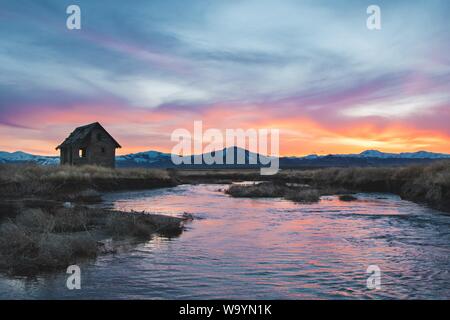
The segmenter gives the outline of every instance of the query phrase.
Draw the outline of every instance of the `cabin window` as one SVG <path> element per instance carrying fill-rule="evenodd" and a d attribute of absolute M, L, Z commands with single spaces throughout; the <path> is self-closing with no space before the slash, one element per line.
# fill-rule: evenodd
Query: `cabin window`
<path fill-rule="evenodd" d="M 97 141 L 101 141 L 102 139 L 102 134 L 101 133 L 97 133 Z"/>
<path fill-rule="evenodd" d="M 101 147 L 101 153 L 105 153 L 106 151 L 104 147 Z"/>
<path fill-rule="evenodd" d="M 86 148 L 80 148 L 79 151 L 79 157 L 81 158 L 85 158 L 86 156 Z"/>

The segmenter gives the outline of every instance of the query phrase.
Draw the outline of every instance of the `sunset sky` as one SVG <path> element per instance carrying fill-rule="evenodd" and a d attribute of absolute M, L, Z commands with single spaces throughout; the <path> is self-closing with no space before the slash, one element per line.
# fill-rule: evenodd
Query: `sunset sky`
<path fill-rule="evenodd" d="M 355 153 L 370 149 L 392 152 L 425 150 L 450 154 L 450 1 L 383 1 L 217 0 L 93 1 L 42 1 L 1 0 L 0 8 L 0 151 L 21 151 L 45 155 L 57 154 L 55 147 L 77 126 L 99 121 L 123 146 L 119 154 L 150 150 L 169 152 L 175 143 L 170 140 L 171 131 L 178 128 L 193 129 L 193 120 L 202 120 L 206 128 L 280 128 L 280 150 L 283 155 Z M 382 30 L 372 32 L 366 28 L 366 7 L 374 3 L 381 7 Z M 66 7 L 74 3 L 81 7 L 81 30 L 67 30 L 66 25 Z"/>

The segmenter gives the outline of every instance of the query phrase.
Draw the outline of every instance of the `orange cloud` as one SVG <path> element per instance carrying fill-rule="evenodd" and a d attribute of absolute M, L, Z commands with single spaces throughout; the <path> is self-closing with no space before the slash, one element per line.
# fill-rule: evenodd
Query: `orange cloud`
<path fill-rule="evenodd" d="M 393 121 L 380 124 L 374 121 L 353 120 L 350 122 L 334 123 L 332 127 L 306 115 L 281 115 L 267 109 L 263 109 L 253 105 L 236 106 L 224 105 L 216 105 L 199 111 L 194 109 L 149 109 L 114 106 L 80 105 L 68 109 L 40 108 L 40 112 L 36 112 L 22 115 L 20 124 L 30 129 L 0 125 L 0 132 L 2 139 L 0 150 L 11 151 L 19 150 L 46 155 L 56 155 L 55 147 L 77 126 L 96 121 L 100 121 L 123 146 L 118 153 L 122 154 L 150 150 L 169 152 L 175 143 L 169 139 L 173 130 L 179 128 L 193 129 L 193 120 L 203 120 L 204 128 L 233 129 L 239 128 L 247 129 L 280 128 L 280 155 L 295 155 L 345 153 L 358 153 L 367 149 L 376 149 L 387 152 L 399 152 L 425 150 L 436 152 L 450 153 L 450 137 L 445 133 L 438 130 L 422 129 L 400 121 Z"/>

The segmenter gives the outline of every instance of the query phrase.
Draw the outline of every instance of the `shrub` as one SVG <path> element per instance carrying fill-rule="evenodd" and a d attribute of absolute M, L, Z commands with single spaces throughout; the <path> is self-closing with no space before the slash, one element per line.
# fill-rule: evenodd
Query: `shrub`
<path fill-rule="evenodd" d="M 106 229 L 109 235 L 113 236 L 115 238 L 121 238 L 127 236 L 131 236 L 141 238 L 145 238 L 152 234 L 156 230 L 155 226 L 144 223 L 143 219 L 139 219 L 138 214 L 131 216 L 126 213 L 113 213 L 107 217 L 106 225 Z"/>
<path fill-rule="evenodd" d="M 83 231 L 87 230 L 87 228 L 90 222 L 90 218 L 87 212 L 80 208 L 61 208 L 55 211 L 53 218 L 54 222 L 54 232 L 72 232 Z"/>
<path fill-rule="evenodd" d="M 108 215 L 106 222 L 106 229 L 108 234 L 114 238 L 121 238 L 130 236 L 142 239 L 149 238 L 152 234 L 157 233 L 169 236 L 175 236 L 182 232 L 181 221 L 179 218 L 171 217 L 160 215 L 155 215 L 143 213 L 135 213 L 115 212 Z"/>
<path fill-rule="evenodd" d="M 354 201 L 358 200 L 355 196 L 351 195 L 340 195 L 339 198 L 340 201 L 345 201 L 349 202 L 350 201 Z"/>
<path fill-rule="evenodd" d="M 280 197 L 284 195 L 287 188 L 284 186 L 278 185 L 271 183 L 258 183 L 260 184 L 244 185 L 232 185 L 224 192 L 234 197 Z"/>
<path fill-rule="evenodd" d="M 160 215 L 152 215 L 140 213 L 130 213 L 111 211 L 101 209 L 75 208 L 60 208 L 56 210 L 45 211 L 41 209 L 26 209 L 13 219 L 0 224 L 0 269 L 17 274 L 32 274 L 62 268 L 86 258 L 96 257 L 101 251 L 98 241 L 110 236 L 117 238 L 127 238 L 148 239 L 152 234 L 156 233 L 168 236 L 174 236 L 182 233 L 182 219 L 174 217 L 168 217 Z"/>
<path fill-rule="evenodd" d="M 55 220 L 53 216 L 48 213 L 44 213 L 41 209 L 25 209 L 24 212 L 19 214 L 16 218 L 16 223 L 20 226 L 25 228 L 31 232 L 52 232 L 55 226 Z"/>
<path fill-rule="evenodd" d="M 284 198 L 295 202 L 304 203 L 311 203 L 318 202 L 320 199 L 320 194 L 317 190 L 313 189 L 305 189 L 303 190 L 291 190 L 287 192 L 284 196 Z"/>

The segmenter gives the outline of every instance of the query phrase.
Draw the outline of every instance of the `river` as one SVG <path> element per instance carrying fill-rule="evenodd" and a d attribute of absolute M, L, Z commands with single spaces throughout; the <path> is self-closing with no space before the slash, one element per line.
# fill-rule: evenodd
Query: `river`
<path fill-rule="evenodd" d="M 66 285 L 67 275 L 64 271 L 32 278 L 0 276 L 0 299 L 283 299 L 450 299 L 450 216 L 389 194 L 358 194 L 356 202 L 341 202 L 334 196 L 323 197 L 317 204 L 297 204 L 281 199 L 244 199 L 232 198 L 219 191 L 227 185 L 182 185 L 172 188 L 134 192 L 111 193 L 104 195 L 103 206 L 127 211 L 142 210 L 177 216 L 187 212 L 196 216 L 180 237 L 169 239 L 157 237 L 128 251 L 113 255 L 100 256 L 97 260 L 82 264 L 82 290 L 67 290 Z M 377 265 L 381 271 L 381 289 L 367 289 L 368 265 Z"/>

